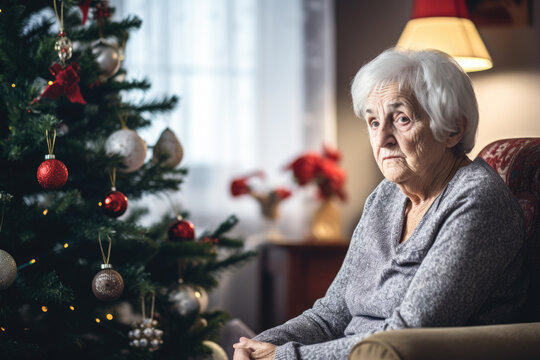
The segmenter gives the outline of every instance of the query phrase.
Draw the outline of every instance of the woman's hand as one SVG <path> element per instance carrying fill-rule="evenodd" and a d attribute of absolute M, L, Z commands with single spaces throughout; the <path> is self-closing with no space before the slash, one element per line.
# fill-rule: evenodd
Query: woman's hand
<path fill-rule="evenodd" d="M 238 343 L 233 345 L 234 349 L 235 347 L 234 360 L 247 360 L 251 359 L 256 360 L 273 360 L 275 355 L 276 346 L 272 344 L 249 339 L 241 336 Z"/>

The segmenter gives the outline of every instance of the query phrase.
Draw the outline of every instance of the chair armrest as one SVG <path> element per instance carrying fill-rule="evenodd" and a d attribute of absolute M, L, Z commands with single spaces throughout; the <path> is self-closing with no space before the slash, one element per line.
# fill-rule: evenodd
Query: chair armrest
<path fill-rule="evenodd" d="M 540 359 L 540 323 L 525 323 L 519 324 L 480 326 L 465 327 L 404 329 L 380 332 L 361 341 L 353 347 L 349 355 L 348 360 L 450 360 L 487 359 L 491 360 L 514 359 L 526 360 Z"/>

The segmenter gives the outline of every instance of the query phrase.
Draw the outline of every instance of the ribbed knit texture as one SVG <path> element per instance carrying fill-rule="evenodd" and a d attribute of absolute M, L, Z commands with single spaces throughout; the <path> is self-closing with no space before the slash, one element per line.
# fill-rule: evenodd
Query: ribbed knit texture
<path fill-rule="evenodd" d="M 313 308 L 284 324 L 261 333 L 254 339 L 277 344 L 275 359 L 345 359 L 353 346 L 359 341 L 374 333 L 386 330 L 419 327 L 456 326 L 516 322 L 520 321 L 526 296 L 526 280 L 524 276 L 524 228 L 521 208 L 501 178 L 479 157 L 471 164 L 460 169 L 427 211 L 408 240 L 400 244 L 406 202 L 407 198 L 394 183 L 384 180 L 367 199 L 362 217 L 353 235 L 348 253 L 340 270 L 324 297 L 316 301 Z"/>

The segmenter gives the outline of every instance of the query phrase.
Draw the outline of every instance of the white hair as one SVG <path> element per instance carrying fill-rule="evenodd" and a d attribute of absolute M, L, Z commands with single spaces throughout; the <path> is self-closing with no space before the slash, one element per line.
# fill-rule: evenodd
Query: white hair
<path fill-rule="evenodd" d="M 410 51 L 392 48 L 385 51 L 361 68 L 356 75 L 352 83 L 351 90 L 354 112 L 359 118 L 364 118 L 365 102 L 372 91 L 392 83 L 397 83 L 399 90 L 406 89 L 411 91 L 418 103 L 430 118 L 430 128 L 434 136 L 438 141 L 442 141 L 445 134 L 457 132 L 459 128 L 459 120 L 464 117 L 466 121 L 466 128 L 462 139 L 455 149 L 468 154 L 473 149 L 478 123 L 478 106 L 470 78 L 450 56 L 442 52 L 434 50 Z"/>

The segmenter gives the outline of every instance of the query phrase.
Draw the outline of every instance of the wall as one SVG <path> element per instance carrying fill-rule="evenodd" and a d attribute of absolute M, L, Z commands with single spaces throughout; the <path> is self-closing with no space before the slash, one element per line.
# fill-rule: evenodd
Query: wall
<path fill-rule="evenodd" d="M 350 236 L 361 214 L 365 199 L 382 178 L 372 156 L 365 126 L 353 113 L 350 98 L 350 84 L 358 69 L 385 49 L 394 45 L 411 14 L 412 0 L 383 0 L 379 1 L 335 0 L 336 29 L 336 84 L 338 131 L 338 144 L 344 155 L 343 165 L 349 174 L 347 189 L 350 201 L 343 207 L 345 233 Z M 540 98 L 540 0 L 533 0 L 533 26 L 517 28 L 505 27 L 480 27 L 479 31 L 493 59 L 494 68 L 488 71 L 471 74 L 479 105 L 480 121 L 476 146 L 471 153 L 472 158 L 486 145 L 492 141 L 502 138 L 515 137 L 540 137 L 540 116 L 537 109 Z"/>

